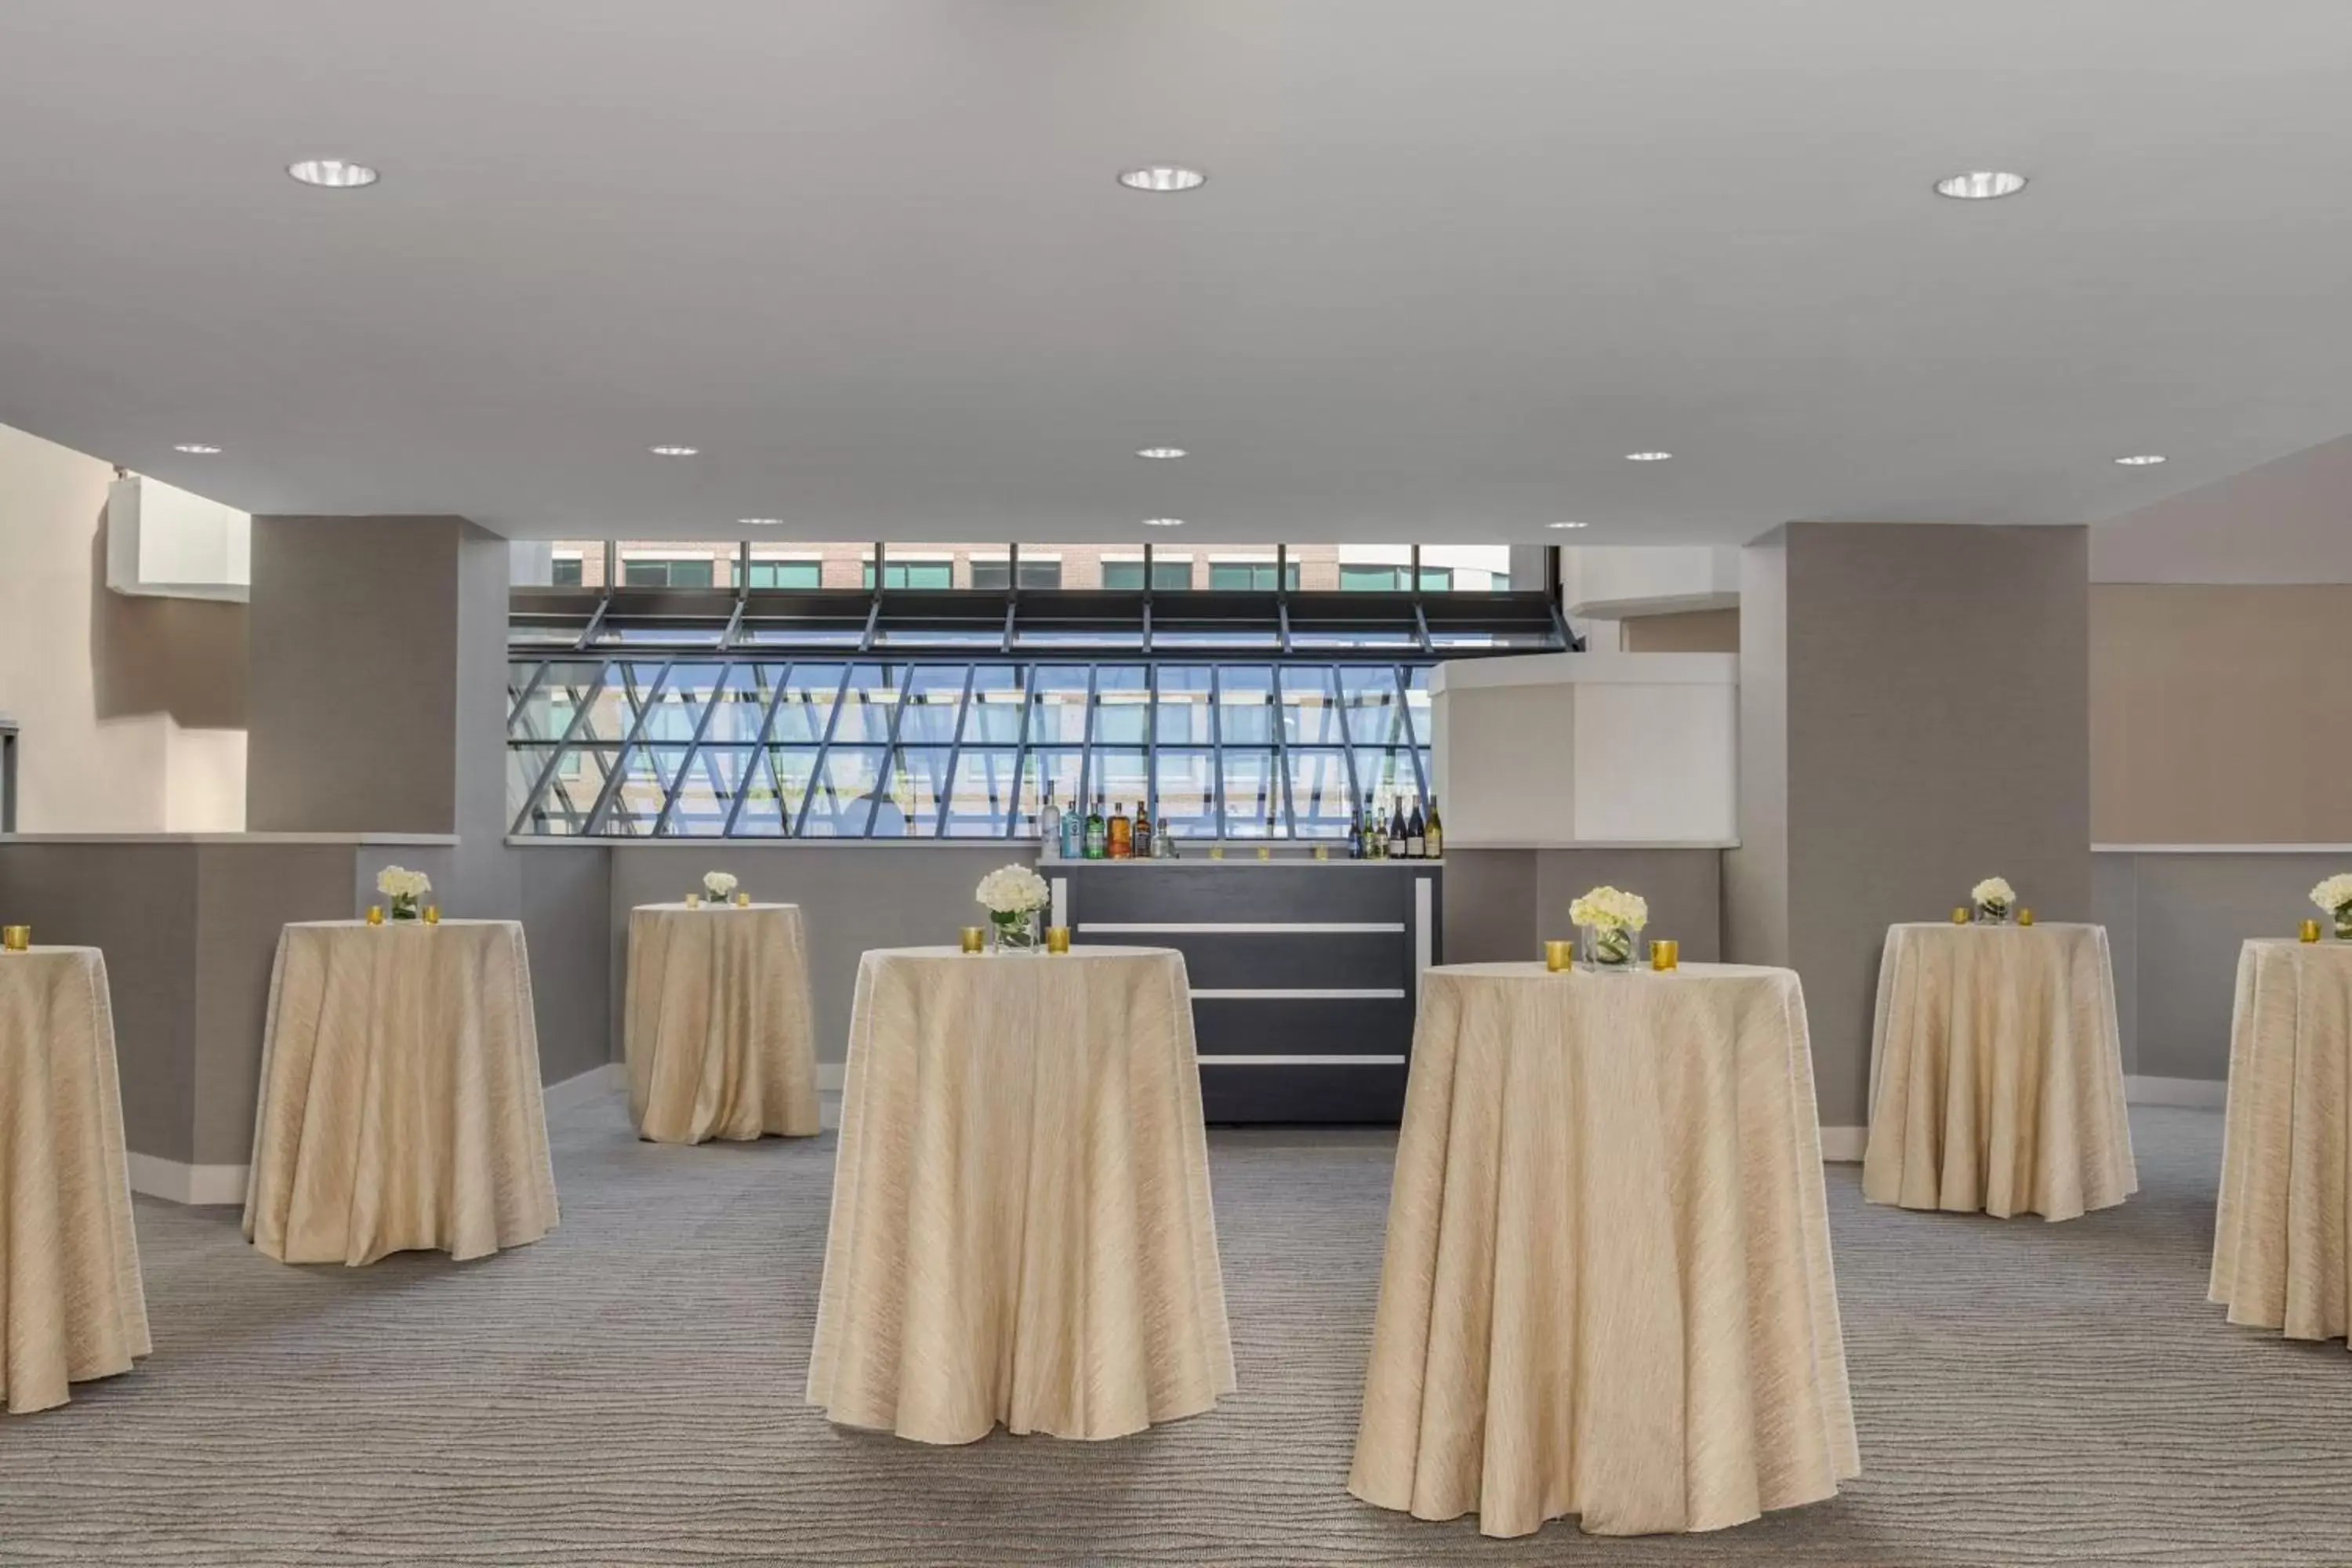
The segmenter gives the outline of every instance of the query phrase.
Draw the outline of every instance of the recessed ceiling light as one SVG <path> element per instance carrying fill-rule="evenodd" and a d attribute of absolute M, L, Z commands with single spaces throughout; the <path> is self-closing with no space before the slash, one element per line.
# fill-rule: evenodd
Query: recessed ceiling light
<path fill-rule="evenodd" d="M 2163 455 L 2154 454 L 2139 454 L 2119 457 L 2114 460 L 2120 466 L 2147 466 L 2164 463 L 2167 459 Z"/>
<path fill-rule="evenodd" d="M 1144 519 L 1144 526 L 1157 528 L 1172 528 L 1184 526 L 1183 520 L 1171 518 Z"/>
<path fill-rule="evenodd" d="M 1128 188 L 1149 193 L 1171 194 L 1192 191 L 1204 184 L 1207 176 L 1201 171 L 1188 167 L 1171 165 L 1158 165 L 1124 170 L 1118 175 L 1118 183 Z"/>
<path fill-rule="evenodd" d="M 1185 448 L 1174 447 L 1150 447 L 1137 450 L 1136 456 L 1142 458 L 1162 460 L 1181 458 L 1189 455 Z"/>
<path fill-rule="evenodd" d="M 218 446 L 204 443 L 184 443 L 175 445 L 173 449 L 178 452 L 193 455 L 219 455 L 223 449 Z"/>
<path fill-rule="evenodd" d="M 1659 462 L 1670 459 L 1673 453 L 1664 451 L 1638 451 L 1625 454 L 1626 460 L 1637 462 Z"/>
<path fill-rule="evenodd" d="M 379 171 L 370 166 L 341 159 L 308 159 L 288 164 L 287 173 L 299 182 L 323 188 L 342 189 L 360 188 L 373 184 L 380 179 Z"/>
<path fill-rule="evenodd" d="M 698 455 L 698 448 L 689 446 L 663 444 L 652 446 L 648 449 L 652 454 L 667 458 L 687 458 Z"/>
<path fill-rule="evenodd" d="M 772 517 L 749 517 L 737 520 L 740 525 L 764 527 L 781 526 L 783 519 Z"/>
<path fill-rule="evenodd" d="M 1580 530 L 1589 526 L 1583 521 L 1554 521 L 1546 526 L 1553 530 Z"/>
<path fill-rule="evenodd" d="M 2009 196 L 2022 191 L 2029 183 L 2026 176 L 2015 173 L 1998 171 L 1972 171 L 1939 180 L 1934 187 L 1937 195 L 1949 198 L 1963 200 L 1988 200 Z"/>

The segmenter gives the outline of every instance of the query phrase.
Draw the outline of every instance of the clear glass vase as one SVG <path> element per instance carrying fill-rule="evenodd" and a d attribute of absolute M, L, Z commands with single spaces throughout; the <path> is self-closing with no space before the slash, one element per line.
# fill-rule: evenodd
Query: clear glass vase
<path fill-rule="evenodd" d="M 395 894 L 391 897 L 389 918 L 395 922 L 417 921 L 421 920 L 421 909 L 418 897 L 411 894 Z"/>
<path fill-rule="evenodd" d="M 2332 910 L 2334 931 L 2336 941 L 2352 942 L 2352 905 L 2347 905 Z"/>
<path fill-rule="evenodd" d="M 2010 923 L 2012 911 L 2009 904 L 1994 902 L 1985 902 L 1977 904 L 1974 918 L 1974 923 L 1989 925 L 2004 925 Z"/>
<path fill-rule="evenodd" d="M 1042 949 L 1041 910 L 992 911 L 990 918 L 991 948 L 992 952 L 1009 953 L 1035 953 Z"/>
<path fill-rule="evenodd" d="M 1597 973 L 1633 973 L 1639 942 L 1634 931 L 1625 927 L 1589 925 L 1579 927 L 1579 962 L 1581 968 Z"/>

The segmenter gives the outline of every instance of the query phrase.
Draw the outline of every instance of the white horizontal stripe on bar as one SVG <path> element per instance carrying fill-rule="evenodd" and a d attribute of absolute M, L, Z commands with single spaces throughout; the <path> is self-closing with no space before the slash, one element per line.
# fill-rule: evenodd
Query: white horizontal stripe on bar
<path fill-rule="evenodd" d="M 1234 988 L 1230 989 L 1193 989 L 1191 994 L 1195 1000 L 1262 999 L 1295 1000 L 1362 999 L 1402 1000 L 1408 994 L 1402 988 L 1348 989 Z"/>
<path fill-rule="evenodd" d="M 2179 844 L 2138 843 L 2094 843 L 2091 847 L 2093 854 L 2200 855 L 2336 855 L 2352 852 L 2352 845 L 2265 843 L 2243 844 L 2207 843 Z"/>
<path fill-rule="evenodd" d="M 1346 1055 L 1326 1056 L 1297 1055 L 1223 1056 L 1202 1056 L 1197 1058 L 1202 1067 L 1334 1066 L 1403 1065 L 1407 1058 L 1402 1054 L 1391 1055 Z"/>
<path fill-rule="evenodd" d="M 1128 933 L 1292 933 L 1313 934 L 1365 933 L 1401 933 L 1406 929 L 1402 921 L 1381 922 L 1082 922 L 1076 929 L 1081 932 Z"/>

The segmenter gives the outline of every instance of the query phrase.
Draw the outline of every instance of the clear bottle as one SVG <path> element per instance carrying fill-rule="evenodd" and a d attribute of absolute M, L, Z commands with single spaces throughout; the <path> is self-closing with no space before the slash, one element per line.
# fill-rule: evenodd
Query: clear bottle
<path fill-rule="evenodd" d="M 1105 858 L 1107 847 L 1107 825 L 1100 808 L 1099 796 L 1086 818 L 1084 844 L 1084 858 L 1091 861 Z"/>
<path fill-rule="evenodd" d="M 1407 858 L 1420 859 L 1427 858 L 1426 824 L 1420 803 L 1417 798 L 1407 825 Z"/>
<path fill-rule="evenodd" d="M 1153 836 L 1151 848 L 1152 858 L 1159 859 L 1172 859 L 1178 858 L 1169 820 L 1163 812 Z"/>
<path fill-rule="evenodd" d="M 1131 858 L 1133 851 L 1132 823 L 1126 814 L 1123 801 L 1115 804 L 1114 812 L 1107 824 L 1107 854 L 1111 858 Z"/>
<path fill-rule="evenodd" d="M 1039 840 L 1039 856 L 1042 860 L 1051 861 L 1059 858 L 1061 836 L 1061 813 L 1054 802 L 1052 785 L 1049 781 L 1045 787 L 1043 805 L 1038 818 Z"/>
<path fill-rule="evenodd" d="M 1061 815 L 1059 859 L 1078 860 L 1085 857 L 1085 819 L 1074 793 L 1071 807 Z"/>

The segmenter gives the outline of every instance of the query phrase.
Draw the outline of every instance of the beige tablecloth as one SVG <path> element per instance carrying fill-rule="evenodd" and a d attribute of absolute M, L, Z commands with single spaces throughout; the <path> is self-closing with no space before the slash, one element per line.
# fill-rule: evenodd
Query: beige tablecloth
<path fill-rule="evenodd" d="M 2114 985 L 2105 930 L 2095 925 L 2051 921 L 2028 927 L 1919 922 L 1891 925 L 1882 956 L 1872 1050 L 1870 1130 L 1863 1178 L 1866 1200 L 1910 1208 L 1985 1213 L 2000 1218 L 2032 1212 L 2054 1222 L 2119 1204 L 2138 1188 L 2125 1100 Z"/>
<path fill-rule="evenodd" d="M 555 1226 L 559 1215 L 546 1131 L 524 931 L 515 921 L 446 921 L 439 924 L 290 923 L 283 930 L 272 977 L 244 1233 L 266 1254 L 287 1262 L 366 1264 L 402 1249 L 436 1249 L 464 1260 L 535 1240 Z"/>
<path fill-rule="evenodd" d="M 123 1373 L 152 1350 L 132 1218 L 110 1005 L 103 955 L 95 948 L 37 947 L 22 953 L 0 952 L 0 1393 L 8 1412 L 21 1414 L 67 1404 L 69 1383 Z"/>
<path fill-rule="evenodd" d="M 693 1143 L 711 1139 L 753 1140 L 767 1132 L 804 1137 L 819 1132 L 819 1108 L 807 967 L 800 910 L 790 904 L 709 905 L 690 909 L 681 903 L 636 906 L 631 915 L 625 1005 L 625 1050 L 633 1120 L 642 1136 L 658 1142 Z"/>
<path fill-rule="evenodd" d="M 1548 974 L 1539 963 L 1450 965 L 1425 971 L 1388 1225 L 1387 1247 L 1349 1490 L 1369 1502 L 1439 1521 L 1476 1510 L 1483 1533 L 1517 1536 L 1571 1512 L 1594 1534 L 1715 1530 L 1832 1495 L 1859 1467 L 1832 1271 L 1805 1014 L 1798 978 L 1789 971 L 1691 963 L 1674 975 Z"/>
<path fill-rule="evenodd" d="M 1068 955 L 978 956 L 942 948 L 867 952 L 858 973 L 828 1242 L 806 1396 L 835 1421 L 939 1444 L 973 1441 L 1000 1423 L 1013 1432 L 1107 1439 L 1207 1410 L 1235 1384 L 1211 1199 L 1188 986 L 1181 954 L 1158 949 L 1080 947 Z"/>
<path fill-rule="evenodd" d="M 2227 1305 L 2229 1322 L 2283 1330 L 2295 1339 L 2342 1338 L 2352 1321 L 2352 1193 L 2347 1193 L 2347 1165 L 2352 1165 L 2352 943 L 2305 944 L 2291 941 L 2248 941 L 2241 950 L 2233 1011 L 2224 1147 L 2209 1298 Z"/>

